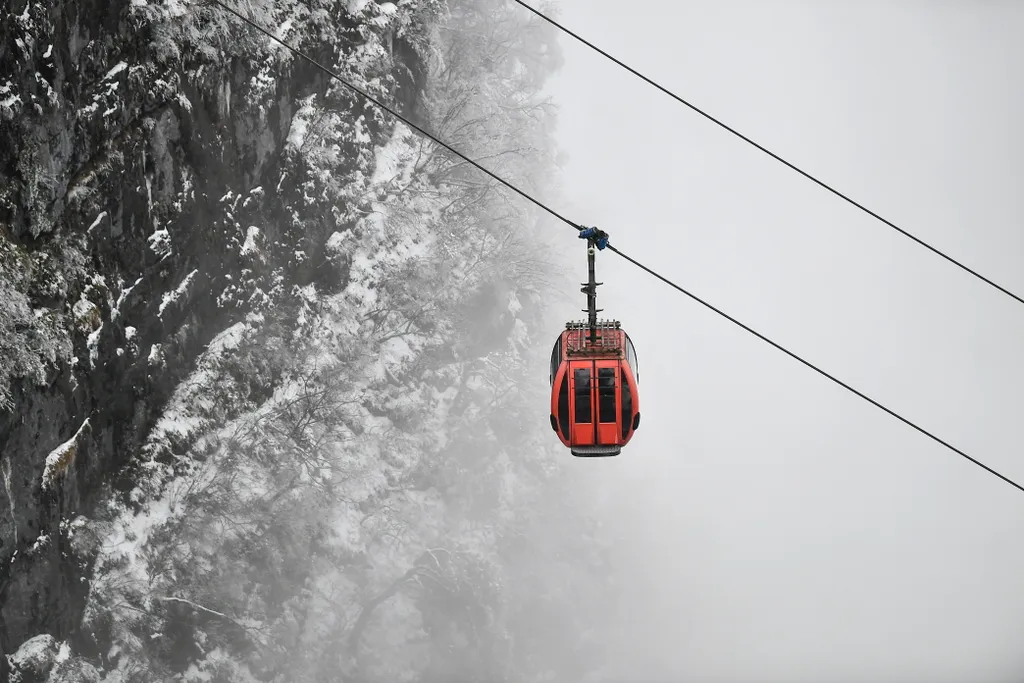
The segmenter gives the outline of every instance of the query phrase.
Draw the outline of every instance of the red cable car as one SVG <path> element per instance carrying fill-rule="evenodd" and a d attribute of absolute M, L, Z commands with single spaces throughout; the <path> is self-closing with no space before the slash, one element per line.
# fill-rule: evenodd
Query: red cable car
<path fill-rule="evenodd" d="M 594 282 L 594 244 L 606 245 L 607 236 L 593 228 L 580 235 L 589 238 L 588 259 L 590 279 L 581 290 L 588 295 L 588 322 L 569 322 L 552 349 L 549 380 L 551 387 L 550 424 L 562 442 L 576 457 L 597 457 L 618 455 L 634 434 L 640 423 L 637 356 L 632 343 L 618 321 L 597 321 L 596 288 L 600 283 Z M 593 236 L 604 236 L 603 244 Z"/>

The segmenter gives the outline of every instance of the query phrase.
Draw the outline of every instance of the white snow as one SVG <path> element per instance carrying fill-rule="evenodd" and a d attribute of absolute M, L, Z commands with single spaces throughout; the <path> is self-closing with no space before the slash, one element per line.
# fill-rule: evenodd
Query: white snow
<path fill-rule="evenodd" d="M 281 24 L 276 32 L 276 37 L 280 40 L 284 41 L 288 33 L 291 29 L 293 25 L 293 21 L 290 17 Z M 279 45 L 278 43 L 274 42 L 275 45 Z"/>
<path fill-rule="evenodd" d="M 84 430 L 89 427 L 90 421 L 87 417 L 72 437 L 50 452 L 46 459 L 42 480 L 42 485 L 44 489 L 51 487 L 54 479 L 60 471 L 64 471 L 74 460 L 74 454 L 78 444 L 78 440 Z"/>
<path fill-rule="evenodd" d="M 33 544 L 30 552 L 35 552 L 42 548 L 48 544 L 50 539 L 49 534 L 43 533 L 38 536 Z"/>
<path fill-rule="evenodd" d="M 141 276 L 132 285 L 121 292 L 116 303 L 111 312 L 111 320 L 115 320 L 119 315 L 121 306 L 126 298 L 131 292 L 142 280 Z M 125 328 L 133 330 L 136 328 Z"/>
<path fill-rule="evenodd" d="M 256 244 L 256 239 L 260 232 L 259 228 L 255 226 L 248 226 L 245 240 L 241 248 L 241 255 L 247 255 L 258 251 Z"/>
<path fill-rule="evenodd" d="M 397 7 L 392 2 L 387 2 L 377 5 L 377 9 L 380 13 L 379 15 L 370 19 L 371 23 L 379 27 L 384 27 L 388 25 L 397 11 Z"/>
<path fill-rule="evenodd" d="M 0 107 L 11 108 L 17 103 L 21 103 L 23 102 L 19 95 L 13 94 L 0 101 Z"/>
<path fill-rule="evenodd" d="M 350 233 L 349 231 L 335 231 L 328 239 L 326 243 L 326 248 L 329 252 L 336 253 L 341 252 L 343 243 L 349 239 Z"/>
<path fill-rule="evenodd" d="M 48 634 L 40 634 L 23 643 L 13 655 L 9 656 L 9 660 L 16 670 L 29 672 L 42 670 L 56 657 L 57 643 L 54 637 Z"/>
<path fill-rule="evenodd" d="M 188 14 L 188 8 L 179 0 L 164 0 L 164 7 L 168 18 L 178 18 Z"/>
<path fill-rule="evenodd" d="M 131 340 L 135 338 L 137 331 L 135 327 L 131 326 L 125 326 L 125 336 L 127 340 Z"/>
<path fill-rule="evenodd" d="M 299 150 L 302 146 L 308 133 L 310 119 L 314 116 L 315 112 L 313 104 L 315 96 L 310 96 L 301 101 L 299 108 L 293 116 L 287 139 L 287 146 L 295 150 Z"/>
<path fill-rule="evenodd" d="M 92 333 L 90 333 L 87 339 L 87 347 L 90 353 L 90 367 L 95 367 L 95 363 L 98 358 L 98 345 L 100 333 L 102 332 L 103 326 L 102 322 Z"/>
<path fill-rule="evenodd" d="M 161 303 L 158 310 L 158 316 L 162 316 L 164 311 L 168 305 L 178 300 L 181 296 L 185 294 L 194 277 L 199 270 L 194 268 L 184 279 L 175 290 L 168 292 L 163 295 Z"/>
<path fill-rule="evenodd" d="M 381 346 L 378 366 L 380 371 L 377 377 L 382 379 L 388 371 L 393 372 L 399 368 L 403 362 L 415 356 L 415 352 L 410 346 L 404 338 L 393 338 L 388 340 Z"/>
<path fill-rule="evenodd" d="M 508 299 L 509 301 L 507 310 L 514 315 L 522 310 L 522 306 L 517 297 L 515 291 L 510 291 L 508 295 Z"/>
<path fill-rule="evenodd" d="M 80 320 L 90 318 L 94 310 L 96 310 L 97 306 L 87 298 L 84 291 L 77 302 L 73 306 L 72 311 L 76 319 Z"/>
<path fill-rule="evenodd" d="M 106 211 L 102 211 L 96 218 L 91 225 L 87 228 L 87 233 L 91 233 L 93 229 L 95 229 L 108 214 Z"/>
<path fill-rule="evenodd" d="M 105 81 L 113 78 L 119 74 L 122 71 L 128 67 L 125 61 L 121 61 L 110 69 L 107 73 L 102 80 Z"/>
<path fill-rule="evenodd" d="M 404 125 L 398 125 L 385 145 L 378 147 L 375 153 L 375 167 L 370 181 L 372 185 L 382 185 L 397 181 L 400 174 L 402 185 L 410 182 L 413 170 L 414 146 L 416 142 L 410 129 Z"/>
<path fill-rule="evenodd" d="M 165 257 L 171 252 L 171 245 L 169 233 L 166 229 L 157 229 L 149 236 L 148 240 L 151 250 L 159 256 Z"/>
<path fill-rule="evenodd" d="M 296 150 L 300 149 L 305 139 L 308 129 L 308 121 L 301 117 L 298 112 L 293 119 L 287 140 L 288 146 Z"/>

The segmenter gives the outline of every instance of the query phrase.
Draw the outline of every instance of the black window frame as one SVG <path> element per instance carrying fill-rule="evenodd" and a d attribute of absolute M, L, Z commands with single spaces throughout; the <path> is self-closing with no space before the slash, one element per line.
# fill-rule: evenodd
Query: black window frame
<path fill-rule="evenodd" d="M 570 433 L 569 385 L 569 373 L 565 373 L 561 380 L 558 392 L 558 402 L 557 407 L 558 411 L 558 415 L 557 419 L 560 430 L 565 439 L 570 439 Z"/>
<path fill-rule="evenodd" d="M 626 360 L 630 367 L 633 373 L 635 381 L 639 384 L 639 379 L 638 360 L 635 348 L 628 334 L 624 333 L 626 344 Z"/>
<path fill-rule="evenodd" d="M 633 406 L 632 393 L 624 371 L 620 372 L 622 387 L 621 422 L 621 435 L 623 439 L 627 438 L 631 429 L 633 417 Z"/>
<path fill-rule="evenodd" d="M 593 416 L 591 373 L 591 368 L 576 368 L 573 372 L 573 389 L 575 396 L 575 402 L 573 414 L 575 424 L 593 424 Z M 581 386 L 585 387 L 581 391 Z M 580 409 L 585 406 L 585 410 Z"/>
<path fill-rule="evenodd" d="M 554 379 L 562 360 L 562 336 L 560 333 L 553 347 L 550 361 L 549 374 L 549 386 L 553 386 Z"/>
<path fill-rule="evenodd" d="M 598 422 L 602 424 L 613 424 L 617 423 L 616 388 L 616 368 L 597 368 L 598 410 Z"/>

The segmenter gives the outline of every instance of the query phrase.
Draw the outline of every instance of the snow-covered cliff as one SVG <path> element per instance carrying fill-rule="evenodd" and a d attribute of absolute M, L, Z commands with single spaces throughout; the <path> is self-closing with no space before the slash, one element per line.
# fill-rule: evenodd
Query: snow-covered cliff
<path fill-rule="evenodd" d="M 0 644 L 0 672 L 14 680 L 427 681 L 580 680 L 599 659 L 587 641 L 589 597 L 603 590 L 600 547 L 578 495 L 564 478 L 546 423 L 546 352 L 552 330 L 542 305 L 557 277 L 545 253 L 549 224 L 507 191 L 212 4 L 182 0 L 63 0 L 53 3 L 13 0 L 0 19 Z M 550 185 L 552 109 L 538 97 L 546 76 L 559 66 L 559 52 L 547 29 L 499 0 L 332 1 L 250 0 L 239 10 L 511 180 L 541 192 Z"/>

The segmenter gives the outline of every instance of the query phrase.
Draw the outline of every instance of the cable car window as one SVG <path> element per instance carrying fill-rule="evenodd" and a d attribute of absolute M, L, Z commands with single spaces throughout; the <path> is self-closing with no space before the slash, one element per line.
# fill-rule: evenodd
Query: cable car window
<path fill-rule="evenodd" d="M 638 361 L 635 349 L 628 335 L 624 333 L 626 341 L 626 358 L 628 363 L 632 369 L 635 381 L 639 383 Z"/>
<path fill-rule="evenodd" d="M 628 435 L 631 426 L 633 409 L 632 402 L 632 396 L 629 384 L 627 383 L 625 373 L 621 371 L 622 403 L 622 408 L 621 412 L 622 416 L 621 428 L 622 432 L 622 438 L 625 439 Z"/>
<path fill-rule="evenodd" d="M 598 368 L 599 420 L 602 423 L 616 423 L 615 368 Z"/>
<path fill-rule="evenodd" d="M 553 384 L 554 377 L 558 370 L 561 361 L 562 351 L 562 338 L 560 334 L 554 345 L 550 361 L 549 386 Z"/>
<path fill-rule="evenodd" d="M 575 422 L 578 424 L 588 424 L 592 422 L 591 392 L 590 379 L 590 369 L 576 369 L 574 373 L 575 395 Z"/>
<path fill-rule="evenodd" d="M 568 388 L 569 384 L 567 372 L 562 377 L 559 389 L 558 398 L 558 421 L 561 432 L 565 439 L 569 439 L 570 435 L 569 418 L 570 414 L 569 407 L 569 393 Z"/>

